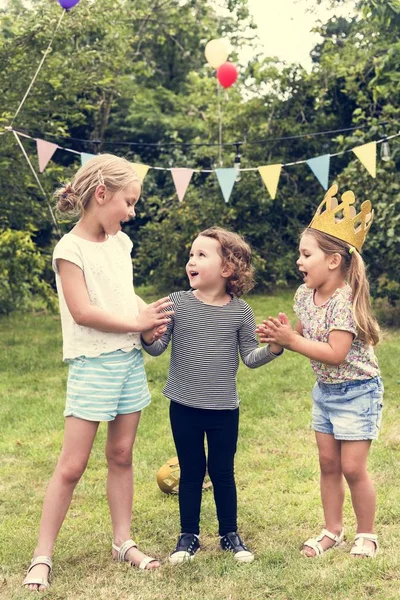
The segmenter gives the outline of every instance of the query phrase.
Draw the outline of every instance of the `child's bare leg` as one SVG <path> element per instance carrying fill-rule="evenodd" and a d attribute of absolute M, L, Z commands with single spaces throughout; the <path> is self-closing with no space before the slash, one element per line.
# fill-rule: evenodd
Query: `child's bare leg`
<path fill-rule="evenodd" d="M 325 528 L 335 534 L 340 534 L 342 527 L 343 508 L 344 498 L 344 484 L 341 463 L 341 442 L 334 439 L 333 435 L 316 432 L 315 434 L 319 452 L 320 472 L 320 480 L 321 498 L 324 512 L 325 524 Z M 320 543 L 325 550 L 334 544 L 333 540 L 325 536 Z M 315 557 L 315 551 L 308 546 L 304 546 L 304 554 L 309 557 Z"/>
<path fill-rule="evenodd" d="M 367 459 L 371 443 L 370 439 L 360 441 L 350 441 L 342 442 L 342 469 L 350 489 L 353 506 L 357 521 L 357 533 L 374 533 L 374 524 L 376 504 L 376 495 L 373 483 L 367 471 Z M 369 540 L 365 540 L 364 545 L 374 548 L 375 544 Z"/>
<path fill-rule="evenodd" d="M 107 495 L 110 509 L 113 531 L 113 537 L 115 545 L 120 546 L 131 537 L 131 525 L 133 494 L 133 480 L 132 451 L 140 416 L 140 412 L 123 415 L 118 415 L 114 421 L 109 422 L 106 454 L 108 464 Z M 126 553 L 126 558 L 138 567 L 145 555 L 136 548 L 132 548 Z M 152 561 L 146 568 L 160 567 L 159 561 Z M 113 549 L 113 555 L 116 559 L 117 553 Z"/>
<path fill-rule="evenodd" d="M 38 541 L 34 556 L 52 556 L 55 541 L 71 502 L 74 489 L 86 467 L 99 423 L 84 420 L 73 417 L 66 417 L 63 447 L 55 470 L 46 492 L 43 505 Z M 45 565 L 39 564 L 30 571 L 30 576 L 47 579 L 49 568 Z M 44 591 L 44 587 L 31 584 L 26 587 L 33 591 Z"/>

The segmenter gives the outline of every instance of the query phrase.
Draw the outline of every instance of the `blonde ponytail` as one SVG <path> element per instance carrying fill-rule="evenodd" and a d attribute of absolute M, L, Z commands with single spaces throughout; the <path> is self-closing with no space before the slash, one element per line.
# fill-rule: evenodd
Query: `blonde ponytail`
<path fill-rule="evenodd" d="M 353 300 L 353 312 L 357 327 L 359 331 L 358 336 L 362 341 L 375 346 L 379 341 L 379 335 L 380 331 L 379 326 L 375 318 L 373 317 L 370 299 L 369 283 L 366 274 L 365 264 L 360 254 L 355 249 L 351 256 L 350 264 L 347 271 L 346 278 L 352 290 Z"/>

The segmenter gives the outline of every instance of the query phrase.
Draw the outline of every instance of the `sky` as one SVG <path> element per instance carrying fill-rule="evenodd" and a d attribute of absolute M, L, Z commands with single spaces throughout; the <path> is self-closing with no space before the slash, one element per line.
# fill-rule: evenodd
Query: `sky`
<path fill-rule="evenodd" d="M 258 33 L 263 53 L 268 56 L 276 56 L 281 60 L 288 62 L 300 62 L 308 71 L 311 67 L 310 51 L 319 40 L 319 35 L 311 32 L 311 30 L 318 20 L 325 21 L 334 14 L 332 10 L 328 10 L 326 6 L 318 5 L 316 0 L 248 0 L 248 5 L 258 29 Z M 340 14 L 346 15 L 354 14 L 354 3 L 349 1 L 348 6 L 341 9 Z M 246 59 L 249 55 L 247 50 L 243 48 L 240 55 Z M 312 13 L 308 11 L 311 7 Z"/>

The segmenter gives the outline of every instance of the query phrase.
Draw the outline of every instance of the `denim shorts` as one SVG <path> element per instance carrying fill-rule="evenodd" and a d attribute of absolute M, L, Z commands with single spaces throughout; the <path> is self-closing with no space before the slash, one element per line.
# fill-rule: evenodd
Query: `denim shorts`
<path fill-rule="evenodd" d="M 313 402 L 312 421 L 312 426 L 314 430 L 321 433 L 332 434 L 336 440 L 374 440 L 378 438 L 382 414 L 384 388 L 380 376 L 366 380 L 354 380 L 342 383 L 332 384 L 317 382 L 314 386 L 312 393 Z"/>
<path fill-rule="evenodd" d="M 67 386 L 67 397 L 64 417 L 72 416 L 91 421 L 113 421 L 117 415 L 139 412 L 150 403 L 150 398 L 141 350 L 133 349 L 127 352 L 120 350 L 94 357 L 78 357 L 69 361 L 69 370 Z"/>

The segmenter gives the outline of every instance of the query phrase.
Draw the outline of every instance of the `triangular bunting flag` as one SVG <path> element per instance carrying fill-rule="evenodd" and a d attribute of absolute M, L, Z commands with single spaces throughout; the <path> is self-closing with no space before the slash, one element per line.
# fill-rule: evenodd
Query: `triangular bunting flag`
<path fill-rule="evenodd" d="M 329 183 L 329 177 L 330 155 L 328 154 L 312 158 L 306 161 L 308 165 L 321 184 L 324 189 L 327 190 Z"/>
<path fill-rule="evenodd" d="M 171 168 L 171 173 L 175 186 L 179 201 L 182 202 L 193 173 L 193 169 L 187 168 Z"/>
<path fill-rule="evenodd" d="M 89 160 L 95 156 L 94 154 L 82 152 L 81 155 L 81 165 L 83 165 Z"/>
<path fill-rule="evenodd" d="M 147 165 L 140 163 L 132 163 L 132 165 L 137 173 L 142 182 L 145 178 L 150 167 Z"/>
<path fill-rule="evenodd" d="M 271 199 L 275 199 L 276 195 L 277 188 L 282 166 L 281 164 L 276 164 L 272 165 L 261 166 L 257 168 L 267 189 L 271 197 Z"/>
<path fill-rule="evenodd" d="M 376 176 L 376 142 L 371 142 L 352 149 L 352 150 L 357 157 L 367 170 L 374 179 Z"/>
<path fill-rule="evenodd" d="M 236 168 L 219 168 L 215 170 L 217 176 L 220 187 L 226 203 L 228 203 L 235 181 L 237 174 Z"/>
<path fill-rule="evenodd" d="M 58 145 L 41 139 L 36 139 L 37 151 L 38 156 L 39 168 L 40 174 L 44 171 L 48 163 L 57 149 L 58 149 Z"/>

